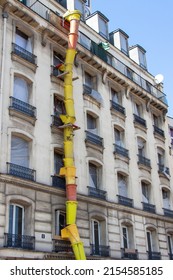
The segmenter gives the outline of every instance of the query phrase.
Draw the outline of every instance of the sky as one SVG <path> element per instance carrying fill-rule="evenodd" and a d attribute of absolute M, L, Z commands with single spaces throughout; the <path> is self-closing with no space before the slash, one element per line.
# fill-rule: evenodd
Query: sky
<path fill-rule="evenodd" d="M 148 72 L 155 76 L 158 74 L 162 74 L 164 78 L 163 83 L 164 88 L 163 91 L 166 94 L 169 106 L 168 111 L 168 116 L 173 117 L 173 86 L 172 88 L 173 80 L 173 30 L 172 32 L 173 24 L 173 0 L 144 0 L 146 1 L 138 0 L 91 0 L 91 12 L 99 11 L 105 15 L 109 20 L 108 27 L 109 25 L 109 32 L 113 31 L 119 28 L 123 30 L 129 37 L 128 42 L 130 47 L 137 44 L 143 47 L 146 51 L 146 55 Z"/>

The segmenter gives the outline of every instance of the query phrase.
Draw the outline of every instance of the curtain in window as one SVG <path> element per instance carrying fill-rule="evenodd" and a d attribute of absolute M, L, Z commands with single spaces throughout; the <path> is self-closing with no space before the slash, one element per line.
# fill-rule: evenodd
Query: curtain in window
<path fill-rule="evenodd" d="M 139 138 L 138 137 L 137 143 L 138 141 L 138 151 L 139 155 L 143 156 L 144 155 L 144 151 L 145 143 L 143 139 Z"/>
<path fill-rule="evenodd" d="M 126 197 L 128 197 L 127 190 L 127 180 L 124 176 L 120 175 L 118 175 L 118 183 L 119 195 Z"/>
<path fill-rule="evenodd" d="M 143 202 L 148 203 L 149 203 L 149 187 L 144 183 L 142 183 L 142 196 Z"/>
<path fill-rule="evenodd" d="M 21 138 L 14 136 L 12 136 L 11 143 L 11 163 L 17 164 L 18 165 L 23 166 L 28 168 L 29 166 L 29 143 Z"/>
<path fill-rule="evenodd" d="M 170 203 L 169 196 L 169 192 L 167 191 L 162 190 L 163 203 L 163 207 L 166 209 L 170 209 Z"/>
<path fill-rule="evenodd" d="M 24 79 L 17 77 L 14 78 L 14 83 L 13 96 L 18 99 L 24 102 L 28 103 L 29 95 L 29 88 L 27 83 Z"/>

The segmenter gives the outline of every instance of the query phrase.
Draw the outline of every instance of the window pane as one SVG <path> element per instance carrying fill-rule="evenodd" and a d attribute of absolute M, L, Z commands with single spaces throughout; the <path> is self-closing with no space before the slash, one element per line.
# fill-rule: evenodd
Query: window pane
<path fill-rule="evenodd" d="M 91 187 L 97 188 L 98 186 L 98 180 L 97 167 L 95 165 L 91 164 L 89 164 L 89 183 Z"/>
<path fill-rule="evenodd" d="M 105 21 L 103 19 L 99 18 L 99 33 L 106 38 L 107 38 L 107 25 Z"/>
<path fill-rule="evenodd" d="M 125 176 L 118 174 L 118 183 L 119 195 L 126 197 L 128 197 L 127 190 L 127 180 Z"/>
<path fill-rule="evenodd" d="M 24 79 L 17 77 L 16 78 L 15 76 L 14 81 L 13 96 L 18 99 L 24 102 L 28 103 L 29 95 L 29 87 L 27 83 Z"/>
<path fill-rule="evenodd" d="M 15 136 L 12 136 L 11 143 L 11 163 L 17 164 L 25 167 L 29 167 L 29 143 L 23 139 Z"/>
<path fill-rule="evenodd" d="M 63 159 L 62 155 L 55 153 L 54 154 L 54 172 L 55 174 L 59 174 L 61 166 L 62 168 L 63 166 Z"/>
<path fill-rule="evenodd" d="M 123 234 L 123 244 L 124 248 L 128 248 L 128 235 L 127 228 L 125 227 L 122 228 Z"/>

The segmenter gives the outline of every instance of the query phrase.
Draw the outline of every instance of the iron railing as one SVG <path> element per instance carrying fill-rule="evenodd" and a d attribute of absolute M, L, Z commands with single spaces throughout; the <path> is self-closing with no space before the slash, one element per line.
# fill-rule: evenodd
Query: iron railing
<path fill-rule="evenodd" d="M 111 104 L 111 108 L 118 112 L 119 112 L 124 115 L 125 115 L 125 108 L 119 104 L 115 102 L 112 100 L 110 100 Z"/>
<path fill-rule="evenodd" d="M 12 43 L 12 53 L 13 53 L 19 56 L 24 59 L 33 64 L 36 64 L 36 56 L 25 49 L 21 47 L 14 43 Z"/>
<path fill-rule="evenodd" d="M 126 259 L 137 260 L 138 258 L 138 250 L 134 249 L 121 248 L 121 257 L 122 259 Z"/>
<path fill-rule="evenodd" d="M 119 195 L 117 195 L 118 197 L 118 203 L 122 205 L 128 206 L 129 207 L 133 207 L 133 199 L 130 199 L 130 198 Z"/>
<path fill-rule="evenodd" d="M 151 251 L 147 251 L 148 255 L 148 259 L 151 260 L 160 260 L 161 258 L 161 253 L 159 252 Z"/>
<path fill-rule="evenodd" d="M 143 206 L 143 210 L 151 213 L 155 213 L 155 205 L 149 203 L 143 202 L 142 201 Z"/>
<path fill-rule="evenodd" d="M 57 253 L 60 252 L 67 252 L 65 253 L 69 252 L 67 253 L 71 252 L 72 254 L 72 249 L 70 241 L 61 239 L 61 238 L 57 239 L 53 239 L 53 251 Z"/>
<path fill-rule="evenodd" d="M 36 108 L 33 106 L 29 104 L 18 99 L 11 96 L 10 99 L 10 107 L 8 108 L 13 109 L 28 115 L 31 117 L 35 117 L 36 115 Z"/>
<path fill-rule="evenodd" d="M 165 136 L 164 131 L 155 125 L 153 125 L 154 129 L 154 133 L 158 134 L 163 137 Z"/>
<path fill-rule="evenodd" d="M 146 127 L 146 121 L 142 118 L 139 116 L 135 114 L 133 114 L 134 116 L 134 122 L 139 124 L 145 127 Z"/>
<path fill-rule="evenodd" d="M 52 178 L 52 186 L 60 188 L 65 190 L 66 187 L 65 178 L 57 176 L 53 175 L 55 176 L 51 176 Z"/>
<path fill-rule="evenodd" d="M 101 245 L 90 244 L 91 248 L 91 255 L 96 255 L 105 257 L 109 257 L 110 255 L 110 248 L 109 246 Z"/>
<path fill-rule="evenodd" d="M 151 164 L 150 159 L 147 158 L 139 154 L 138 155 L 138 164 L 140 164 L 144 165 L 148 167 L 151 167 Z"/>
<path fill-rule="evenodd" d="M 15 176 L 18 177 L 29 180 L 34 181 L 35 181 L 35 177 L 36 171 L 32 169 L 22 166 L 12 163 L 7 162 L 8 171 L 7 171 L 9 175 Z"/>
<path fill-rule="evenodd" d="M 20 248 L 30 250 L 34 250 L 35 248 L 35 237 L 33 236 L 21 235 L 17 234 L 5 233 L 4 235 L 5 239 L 4 246 L 5 247 Z"/>
<path fill-rule="evenodd" d="M 106 194 L 107 192 L 103 190 L 96 188 L 88 186 L 89 192 L 89 196 L 95 197 L 96 198 L 106 200 Z"/>
<path fill-rule="evenodd" d="M 165 174 L 165 173 L 170 176 L 170 171 L 168 167 L 164 167 L 166 166 L 163 164 L 158 163 L 158 171 L 161 173 Z"/>
<path fill-rule="evenodd" d="M 168 209 L 164 208 L 163 207 L 164 215 L 168 217 L 173 218 L 173 210 Z"/>
<path fill-rule="evenodd" d="M 121 155 L 127 158 L 129 157 L 129 151 L 123 147 L 120 146 L 116 144 L 114 144 L 114 153 Z"/>
<path fill-rule="evenodd" d="M 102 138 L 99 136 L 89 131 L 86 131 L 86 141 L 88 141 L 99 146 L 103 146 L 103 138 Z"/>

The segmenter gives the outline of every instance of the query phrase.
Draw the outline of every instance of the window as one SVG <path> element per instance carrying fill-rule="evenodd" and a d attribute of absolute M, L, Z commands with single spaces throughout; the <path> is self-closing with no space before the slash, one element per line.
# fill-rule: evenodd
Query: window
<path fill-rule="evenodd" d="M 138 50 L 139 52 L 139 63 L 142 68 L 146 70 L 147 68 L 146 63 L 146 59 L 145 52 L 140 49 Z"/>
<path fill-rule="evenodd" d="M 171 141 L 171 145 L 173 145 L 173 128 L 170 128 Z"/>
<path fill-rule="evenodd" d="M 147 243 L 148 251 L 151 252 L 157 252 L 158 249 L 156 237 L 156 232 L 153 228 L 152 230 L 147 230 Z"/>
<path fill-rule="evenodd" d="M 124 227 L 123 225 L 122 229 L 123 243 L 123 248 L 129 248 L 129 242 L 128 235 L 128 231 L 127 227 Z"/>
<path fill-rule="evenodd" d="M 168 244 L 168 248 L 171 261 L 173 258 L 173 234 L 169 234 L 167 237 Z"/>
<path fill-rule="evenodd" d="M 67 8 L 67 0 L 56 0 L 56 2 L 60 3 L 64 8 Z"/>
<path fill-rule="evenodd" d="M 32 53 L 32 43 L 31 38 L 30 38 L 24 33 L 17 28 L 16 29 L 15 40 L 15 44 L 26 50 L 31 53 Z"/>
<path fill-rule="evenodd" d="M 92 235 L 93 243 L 95 247 L 95 254 L 98 255 L 99 255 L 100 238 L 100 223 L 98 221 L 94 220 L 92 220 Z"/>
<path fill-rule="evenodd" d="M 157 151 L 158 159 L 158 163 L 159 171 L 162 172 L 164 171 L 164 167 L 165 157 L 164 159 L 165 155 L 163 154 L 165 154 L 163 149 L 159 148 L 158 149 L 158 153 Z"/>
<path fill-rule="evenodd" d="M 54 154 L 54 174 L 59 175 L 59 173 L 62 166 L 63 168 L 63 156 L 60 154 L 56 152 Z"/>
<path fill-rule="evenodd" d="M 124 147 L 124 131 L 121 131 L 116 128 L 114 128 L 114 134 L 115 140 L 115 144 L 121 147 Z"/>
<path fill-rule="evenodd" d="M 142 198 L 143 202 L 148 203 L 149 203 L 150 199 L 150 190 L 149 185 L 144 182 L 142 182 Z"/>
<path fill-rule="evenodd" d="M 126 69 L 127 77 L 132 80 L 133 80 L 133 71 L 131 69 L 127 68 Z"/>
<path fill-rule="evenodd" d="M 97 135 L 98 133 L 97 123 L 97 119 L 89 114 L 87 114 L 87 130 L 91 132 L 92 133 Z"/>
<path fill-rule="evenodd" d="M 123 35 L 121 32 L 120 37 L 120 42 L 121 50 L 124 54 L 128 55 L 128 38 L 127 38 L 124 36 Z"/>
<path fill-rule="evenodd" d="M 91 50 L 91 39 L 90 39 L 82 33 L 80 31 L 79 33 L 79 40 L 80 44 L 86 48 L 86 49 Z"/>
<path fill-rule="evenodd" d="M 54 115 L 59 117 L 61 114 L 65 114 L 65 106 L 63 101 L 59 99 L 55 94 L 54 97 Z"/>
<path fill-rule="evenodd" d="M 118 174 L 118 187 L 119 195 L 124 197 L 128 197 L 127 182 L 127 177 L 121 174 Z"/>
<path fill-rule="evenodd" d="M 163 208 L 168 209 L 170 209 L 170 192 L 167 190 L 162 189 L 162 193 L 163 203 Z"/>
<path fill-rule="evenodd" d="M 135 103 L 134 104 L 134 114 L 140 117 L 141 117 L 141 106 L 139 104 Z"/>
<path fill-rule="evenodd" d="M 106 22 L 101 18 L 99 16 L 99 34 L 105 38 L 106 40 L 108 36 L 108 33 L 107 22 Z"/>
<path fill-rule="evenodd" d="M 24 227 L 24 208 L 21 206 L 13 204 L 10 205 L 9 218 L 9 232 L 10 234 L 23 235 Z"/>
<path fill-rule="evenodd" d="M 99 189 L 100 179 L 100 168 L 95 165 L 91 163 L 89 163 L 89 186 L 93 188 Z"/>
<path fill-rule="evenodd" d="M 83 1 L 79 0 L 76 0 L 74 1 L 75 3 L 74 9 L 77 10 L 79 10 L 83 16 L 84 12 L 84 6 Z"/>
<path fill-rule="evenodd" d="M 92 77 L 89 73 L 85 72 L 85 85 L 91 88 L 94 88 L 94 86 L 93 75 Z"/>
<path fill-rule="evenodd" d="M 145 156 L 145 141 L 141 138 L 138 137 L 137 141 L 138 147 L 138 152 L 139 156 Z"/>
<path fill-rule="evenodd" d="M 66 216 L 65 212 L 59 210 L 55 210 L 55 235 L 61 236 L 61 231 L 66 225 Z"/>
<path fill-rule="evenodd" d="M 111 87 L 111 93 L 112 101 L 118 104 L 120 104 L 120 100 L 118 92 L 117 92 L 113 89 Z"/>
<path fill-rule="evenodd" d="M 11 141 L 11 163 L 24 167 L 28 168 L 29 166 L 29 142 L 20 137 L 16 136 L 13 135 Z"/>
<path fill-rule="evenodd" d="M 14 81 L 13 94 L 14 98 L 15 98 L 22 101 L 26 103 L 29 103 L 29 91 L 30 87 L 28 83 L 27 83 L 25 79 L 18 77 L 14 77 Z"/>

